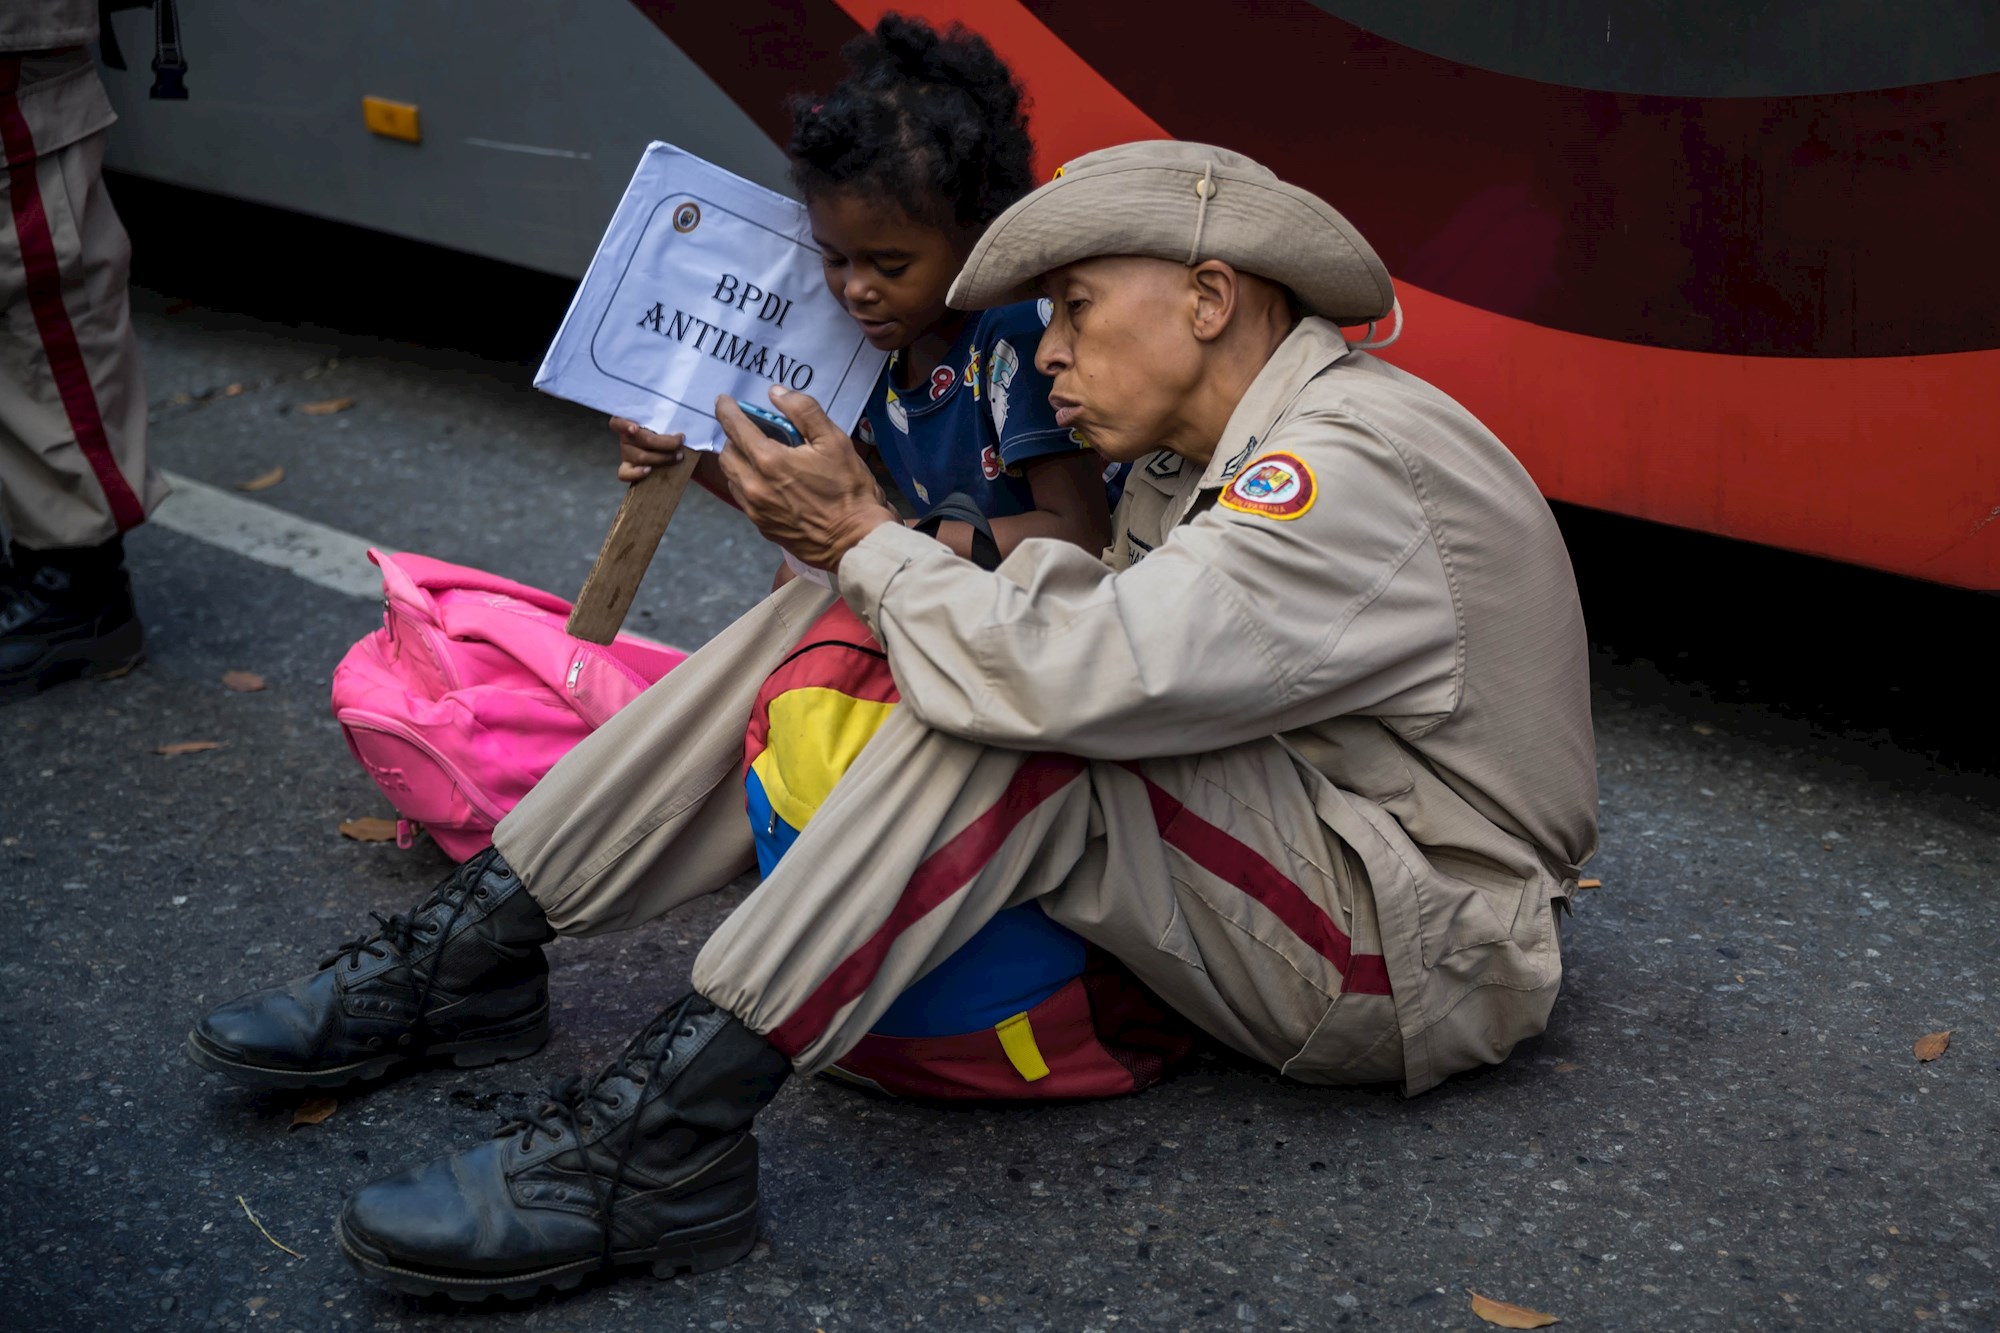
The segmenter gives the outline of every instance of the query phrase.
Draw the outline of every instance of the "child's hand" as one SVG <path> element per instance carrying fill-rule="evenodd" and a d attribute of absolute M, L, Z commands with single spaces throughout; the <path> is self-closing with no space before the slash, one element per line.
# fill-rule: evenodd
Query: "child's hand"
<path fill-rule="evenodd" d="M 682 433 L 663 435 L 648 430 L 629 420 L 613 417 L 609 423 L 618 440 L 620 449 L 619 480 L 629 484 L 643 479 L 656 467 L 674 463 L 680 458 L 685 439 Z"/>

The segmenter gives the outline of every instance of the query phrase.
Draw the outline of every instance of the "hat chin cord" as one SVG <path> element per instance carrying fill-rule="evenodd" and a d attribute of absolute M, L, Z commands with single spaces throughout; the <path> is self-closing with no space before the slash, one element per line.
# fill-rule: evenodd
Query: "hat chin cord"
<path fill-rule="evenodd" d="M 1195 229 L 1186 265 L 1191 268 L 1197 265 L 1205 226 L 1206 209 L 1210 200 L 1217 192 L 1213 177 L 1213 161 L 1205 162 L 1204 176 L 1194 186 L 1199 201 Z"/>
<path fill-rule="evenodd" d="M 1369 351 L 1385 348 L 1396 342 L 1404 334 L 1405 322 L 1399 298 L 1394 298 L 1390 318 L 1394 321 L 1392 330 L 1386 337 L 1376 340 L 1375 335 L 1379 321 L 1372 320 L 1368 322 L 1366 333 L 1363 340 L 1349 344 L 1351 349 Z"/>

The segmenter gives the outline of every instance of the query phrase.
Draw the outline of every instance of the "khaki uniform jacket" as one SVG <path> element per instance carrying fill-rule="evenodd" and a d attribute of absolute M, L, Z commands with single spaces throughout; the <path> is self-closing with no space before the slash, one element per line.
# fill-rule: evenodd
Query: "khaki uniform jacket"
<path fill-rule="evenodd" d="M 20 59 L 13 92 L 33 144 L 32 153 L 9 150 L 7 166 L 36 157 L 46 157 L 108 127 L 117 118 L 97 73 L 94 56 L 85 44 L 97 38 L 98 26 L 95 0 L 0 0 L 0 60 Z"/>
<path fill-rule="evenodd" d="M 99 29 L 99 0 L 7 0 L 0 7 L 0 54 L 50 50 L 55 48 L 80 45 L 96 40 Z"/>
<path fill-rule="evenodd" d="M 1306 318 L 1280 347 L 1237 407 L 1207 469 L 1162 452 L 1135 465 L 1103 561 L 1058 541 L 1027 541 L 989 575 L 916 533 L 885 525 L 845 555 L 837 586 L 883 642 L 905 706 L 931 728 L 988 744 L 1112 759 L 1197 754 L 1273 735 L 1326 779 L 1313 798 L 1333 857 L 1342 843 L 1363 866 L 1374 897 L 1413 1094 L 1460 1069 L 1495 1060 L 1544 1025 L 1561 973 L 1553 901 L 1567 898 L 1596 843 L 1596 782 L 1583 623 L 1566 550 L 1548 508 L 1522 467 L 1476 419 L 1437 389 L 1345 344 L 1334 325 Z"/>

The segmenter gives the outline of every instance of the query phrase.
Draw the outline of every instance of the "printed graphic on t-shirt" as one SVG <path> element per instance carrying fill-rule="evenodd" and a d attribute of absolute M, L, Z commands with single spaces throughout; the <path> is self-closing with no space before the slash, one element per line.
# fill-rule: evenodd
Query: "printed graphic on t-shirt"
<path fill-rule="evenodd" d="M 993 350 L 988 381 L 990 388 L 991 413 L 996 433 L 1004 434 L 1008 413 L 1009 393 L 1019 367 L 1019 357 L 1009 340 L 1000 339 Z"/>

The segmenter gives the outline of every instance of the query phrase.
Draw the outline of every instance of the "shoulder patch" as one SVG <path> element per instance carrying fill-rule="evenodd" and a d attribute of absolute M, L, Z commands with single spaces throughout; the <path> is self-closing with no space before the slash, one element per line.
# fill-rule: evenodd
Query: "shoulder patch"
<path fill-rule="evenodd" d="M 1045 328 L 1050 324 L 1053 314 L 1053 300 L 1045 297 L 1038 300 L 1037 305 L 1037 312 L 1041 323 Z"/>
<path fill-rule="evenodd" d="M 1260 457 L 1246 464 L 1239 475 L 1220 494 L 1218 503 L 1229 509 L 1275 519 L 1290 520 L 1308 511 L 1316 500 L 1316 482 L 1308 466 L 1296 456 L 1288 453 L 1277 453 Z"/>

